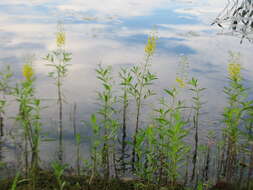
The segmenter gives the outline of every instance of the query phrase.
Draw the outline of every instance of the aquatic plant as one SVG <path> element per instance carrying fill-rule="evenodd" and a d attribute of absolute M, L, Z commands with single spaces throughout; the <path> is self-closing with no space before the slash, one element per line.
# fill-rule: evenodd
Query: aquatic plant
<path fill-rule="evenodd" d="M 224 116 L 224 122 L 226 126 L 223 132 L 226 148 L 224 168 L 224 174 L 227 180 L 231 182 L 234 173 L 236 173 L 237 164 L 238 160 L 239 141 L 240 131 L 239 127 L 243 117 L 242 112 L 244 108 L 243 103 L 247 95 L 246 89 L 242 83 L 243 78 L 241 77 L 240 55 L 235 53 L 230 52 L 230 56 L 228 68 L 228 75 L 229 85 L 226 87 L 224 87 L 224 93 L 226 94 L 228 102 L 228 106 L 224 108 L 223 118 Z"/>
<path fill-rule="evenodd" d="M 102 83 L 103 90 L 100 92 L 98 92 L 98 96 L 100 103 L 100 108 L 98 112 L 98 113 L 101 117 L 101 118 L 100 122 L 102 126 L 103 134 L 102 133 L 103 139 L 102 158 L 102 162 L 104 173 L 103 171 L 105 179 L 109 179 L 110 175 L 110 165 L 111 161 L 110 152 L 114 155 L 116 150 L 115 147 L 115 142 L 117 139 L 118 128 L 119 126 L 118 121 L 114 119 L 114 114 L 115 110 L 113 106 L 116 102 L 116 98 L 113 94 L 113 80 L 110 66 L 106 67 L 99 65 L 97 70 L 96 68 L 97 77 Z"/>
<path fill-rule="evenodd" d="M 23 128 L 24 135 L 25 141 L 25 155 L 26 175 L 32 178 L 32 188 L 35 189 L 37 175 L 37 171 L 39 167 L 39 152 L 40 138 L 41 124 L 40 119 L 41 103 L 40 99 L 36 98 L 35 93 L 34 81 L 35 81 L 34 71 L 33 64 L 33 57 L 23 66 L 23 75 L 24 79 L 19 85 L 18 83 L 14 91 L 14 95 L 19 106 L 19 112 L 16 118 L 21 124 Z M 28 155 L 29 149 L 32 153 L 31 158 L 31 163 L 29 166 L 29 153 Z"/>
<path fill-rule="evenodd" d="M 11 68 L 9 65 L 5 67 L 4 68 L 0 73 L 0 91 L 1 95 L 0 104 L 0 136 L 4 136 L 4 119 L 5 109 L 7 105 L 7 103 L 6 96 L 11 94 L 13 88 L 10 83 L 13 76 L 13 71 L 12 73 Z"/>
<path fill-rule="evenodd" d="M 6 96 L 11 95 L 13 88 L 11 85 L 11 80 L 13 76 L 13 72 L 11 71 L 11 67 L 8 65 L 4 67 L 2 71 L 0 71 L 0 92 L 1 96 L 0 101 L 0 163 L 2 159 L 2 141 L 1 137 L 5 136 L 4 135 L 5 115 L 5 111 L 8 104 L 8 102 Z"/>
<path fill-rule="evenodd" d="M 62 24 L 58 24 L 58 30 L 56 34 L 56 41 L 57 49 L 52 51 L 49 54 L 48 52 L 47 56 L 43 59 L 50 63 L 46 65 L 50 67 L 54 70 L 48 74 L 55 82 L 55 84 L 57 88 L 57 102 L 59 106 L 58 112 L 59 116 L 59 126 L 58 124 L 59 130 L 59 148 L 58 157 L 59 161 L 63 162 L 63 89 L 62 91 L 64 77 L 65 78 L 67 76 L 68 72 L 68 67 L 70 66 L 69 62 L 70 62 L 72 58 L 71 57 L 72 54 L 66 51 L 65 48 L 65 44 L 66 38 L 64 29 Z"/>
<path fill-rule="evenodd" d="M 80 162 L 81 158 L 80 151 L 81 139 L 81 135 L 82 134 L 78 133 L 77 128 L 76 117 L 77 111 L 77 105 L 78 104 L 74 103 L 73 108 L 73 110 L 71 110 L 70 115 L 70 121 L 72 121 L 73 132 L 75 140 L 76 152 L 76 168 L 78 176 L 80 176 L 81 170 Z"/>
<path fill-rule="evenodd" d="M 130 85 L 132 81 L 133 77 L 132 77 L 130 72 L 129 69 L 121 68 L 121 70 L 119 73 L 120 80 L 120 84 L 122 87 L 123 94 L 120 96 L 122 103 L 122 126 L 122 130 L 121 149 L 121 154 L 120 159 L 121 165 L 121 169 L 123 173 L 124 175 L 126 171 L 126 165 L 127 165 L 125 160 L 128 156 L 127 152 L 127 113 L 129 104 L 130 92 Z"/>
<path fill-rule="evenodd" d="M 147 102 L 148 98 L 156 94 L 151 87 L 153 83 L 157 78 L 151 71 L 151 63 L 156 47 L 156 37 L 153 33 L 149 38 L 144 50 L 146 58 L 142 64 L 129 68 L 121 68 L 118 74 L 118 78 L 114 78 L 111 66 L 99 65 L 96 71 L 96 76 L 101 84 L 100 89 L 97 94 L 98 102 L 98 112 L 91 115 L 89 122 L 85 123 L 92 132 L 88 133 L 90 142 L 90 158 L 86 158 L 81 166 L 82 135 L 78 129 L 76 120 L 77 104 L 74 105 L 71 118 L 75 142 L 76 163 L 75 168 L 77 175 L 65 176 L 67 165 L 63 165 L 63 84 L 68 71 L 71 54 L 65 51 L 66 37 L 64 30 L 60 27 L 56 37 L 56 50 L 49 53 L 45 58 L 48 62 L 53 71 L 49 75 L 54 79 L 58 94 L 57 98 L 59 107 L 59 148 L 58 161 L 52 164 L 53 172 L 57 183 L 53 185 L 58 190 L 68 189 L 95 188 L 103 186 L 106 190 L 111 188 L 112 181 L 116 181 L 117 185 L 121 185 L 122 180 L 132 189 L 200 189 L 213 189 L 220 186 L 227 187 L 234 185 L 238 189 L 252 189 L 253 161 L 253 103 L 244 84 L 244 78 L 242 72 L 243 68 L 240 62 L 240 54 L 230 53 L 228 68 L 228 84 L 224 89 L 227 100 L 227 105 L 224 109 L 223 116 L 224 127 L 221 139 L 218 133 L 210 132 L 206 138 L 204 143 L 200 143 L 201 116 L 203 105 L 202 94 L 205 89 L 200 86 L 200 81 L 194 78 L 188 79 L 188 61 L 186 57 L 182 57 L 180 63 L 180 70 L 176 76 L 177 87 L 165 89 L 159 103 L 155 107 L 148 123 L 141 126 L 143 104 Z M 37 189 L 40 184 L 40 177 L 44 177 L 39 167 L 39 156 L 41 137 L 41 100 L 36 97 L 34 61 L 28 59 L 22 69 L 23 79 L 17 83 L 15 88 L 11 87 L 11 78 L 12 74 L 9 68 L 0 72 L 0 89 L 3 96 L 0 102 L 0 119 L 3 115 L 6 107 L 5 95 L 13 95 L 18 105 L 18 114 L 16 118 L 18 122 L 22 127 L 23 137 L 22 146 L 24 150 L 25 163 L 20 166 L 25 166 L 25 175 L 19 174 L 11 180 L 13 190 L 18 188 L 22 188 Z M 188 97 L 183 98 L 181 92 L 190 92 L 191 98 L 189 105 Z M 127 134 L 130 129 L 132 122 L 134 122 L 132 140 Z M 123 180 L 126 174 L 132 176 L 127 183 Z M 191 131 L 193 135 L 193 144 L 189 143 Z M 25 178 L 25 183 L 21 184 L 19 178 Z M 130 164 L 133 171 L 128 171 Z M 187 183 L 191 178 L 192 184 Z M 191 176 L 188 174 L 192 168 Z M 132 145 L 132 150 L 127 149 Z M 8 183 L 8 189 L 12 186 Z M 133 107 L 129 105 L 133 102 Z M 217 176 L 217 185 L 215 180 Z"/>
<path fill-rule="evenodd" d="M 246 176 L 247 174 L 247 189 L 249 189 L 253 187 L 253 185 L 251 182 L 251 177 L 253 174 L 253 106 L 252 108 L 253 101 L 248 101 L 244 106 L 246 109 L 246 117 L 244 118 L 245 126 L 245 131 L 242 132 L 242 134 L 246 139 L 246 141 L 244 147 L 244 154 L 248 155 L 248 170 Z"/>
<path fill-rule="evenodd" d="M 54 174 L 56 178 L 57 182 L 57 189 L 59 190 L 63 190 L 66 184 L 66 181 L 63 180 L 62 177 L 66 168 L 67 168 L 67 167 L 66 163 L 65 165 L 60 164 L 62 163 L 57 162 L 53 162 L 51 166 L 52 166 Z"/>
<path fill-rule="evenodd" d="M 186 56 L 181 56 L 180 59 L 178 66 L 178 70 L 176 74 L 176 81 L 178 85 L 180 88 L 184 88 L 186 87 L 189 80 L 188 78 L 189 70 L 189 64 L 188 57 Z"/>
<path fill-rule="evenodd" d="M 131 69 L 131 75 L 133 78 L 130 84 L 130 92 L 135 101 L 136 107 L 136 114 L 135 131 L 133 135 L 132 148 L 132 159 L 131 163 L 133 172 L 135 170 L 134 169 L 136 157 L 135 144 L 136 146 L 136 137 L 139 131 L 140 120 L 141 112 L 142 105 L 144 100 L 155 94 L 149 87 L 153 84 L 154 80 L 157 80 L 156 75 L 150 72 L 150 68 L 152 60 L 156 47 L 156 42 L 157 38 L 154 32 L 148 37 L 148 41 L 144 49 L 145 53 L 145 59 L 143 63 L 141 65 L 135 66 Z"/>
<path fill-rule="evenodd" d="M 77 172 L 80 177 L 80 168 L 81 170 L 80 165 L 80 158 L 81 160 L 80 151 L 81 137 L 80 133 L 77 133 L 75 137 L 76 141 L 76 151 L 77 161 L 76 159 L 77 171 Z"/>
<path fill-rule="evenodd" d="M 91 184 L 94 178 L 98 176 L 99 176 L 99 169 L 102 164 L 101 165 L 102 156 L 102 152 L 100 149 L 100 148 L 102 144 L 101 132 L 101 128 L 99 124 L 98 123 L 96 114 L 92 114 L 90 118 L 91 127 L 92 131 L 91 151 L 90 155 L 92 164 L 91 165 L 92 169 L 91 174 L 89 181 L 89 184 Z"/>
<path fill-rule="evenodd" d="M 175 186 L 179 175 L 179 168 L 185 164 L 187 152 L 189 151 L 189 147 L 185 144 L 184 139 L 187 136 L 188 132 L 185 128 L 187 124 L 183 117 L 182 112 L 185 106 L 181 103 L 183 102 L 177 99 L 178 94 L 176 88 L 173 89 L 166 89 L 165 92 L 171 99 L 171 101 L 166 100 L 162 99 L 161 104 L 162 107 L 158 110 L 159 116 L 156 120 L 158 121 L 161 132 L 160 135 L 164 141 L 162 142 L 161 147 L 166 147 L 162 151 L 164 156 L 165 155 L 168 160 L 164 162 L 165 170 L 164 171 L 172 185 Z"/>
<path fill-rule="evenodd" d="M 192 103 L 193 101 L 192 109 L 194 110 L 193 117 L 193 127 L 195 130 L 195 140 L 193 158 L 192 162 L 193 164 L 193 170 L 191 178 L 192 182 L 194 180 L 196 173 L 196 166 L 198 157 L 199 135 L 199 118 L 201 109 L 204 103 L 201 99 L 201 94 L 205 89 L 206 88 L 201 88 L 197 79 L 193 78 L 189 81 L 190 88 L 189 90 L 193 92 Z M 196 184 L 198 183 L 197 181 Z"/>
<path fill-rule="evenodd" d="M 157 116 L 155 117 L 154 124 L 149 125 L 143 129 L 140 130 L 136 137 L 136 152 L 138 160 L 136 160 L 135 165 L 135 174 L 140 178 L 144 180 L 145 183 L 139 184 L 139 188 L 142 187 L 146 187 L 156 184 L 158 189 L 163 183 L 169 183 L 172 189 L 177 187 L 177 180 L 180 175 L 179 173 L 182 166 L 184 166 L 186 160 L 186 156 L 189 151 L 189 147 L 185 144 L 184 139 L 187 136 L 188 132 L 185 128 L 187 122 L 184 120 L 181 112 L 184 107 L 181 101 L 176 100 L 177 92 L 175 88 L 173 89 L 166 89 L 165 92 L 170 98 L 168 99 L 162 98 L 160 102 L 160 107 L 156 110 Z"/>
<path fill-rule="evenodd" d="M 21 173 L 17 172 L 14 179 L 13 183 L 11 187 L 11 190 L 16 190 L 17 186 L 19 180 L 20 174 Z"/>

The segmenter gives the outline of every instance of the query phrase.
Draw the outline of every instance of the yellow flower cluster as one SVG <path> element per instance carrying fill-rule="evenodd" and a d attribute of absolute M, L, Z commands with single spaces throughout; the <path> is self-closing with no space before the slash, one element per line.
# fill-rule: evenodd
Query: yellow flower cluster
<path fill-rule="evenodd" d="M 30 81 L 34 74 L 34 71 L 31 65 L 29 64 L 24 64 L 23 67 L 23 75 L 26 79 L 26 80 Z"/>
<path fill-rule="evenodd" d="M 179 77 L 176 77 L 176 81 L 179 85 L 179 87 L 184 88 L 186 85 L 185 81 Z"/>
<path fill-rule="evenodd" d="M 57 47 L 61 47 L 65 45 L 65 38 L 66 40 L 65 32 L 59 31 L 61 32 L 57 32 L 56 37 L 56 41 Z"/>
<path fill-rule="evenodd" d="M 145 52 L 146 52 L 148 56 L 152 56 L 154 54 L 156 47 L 156 38 L 153 34 L 153 36 L 149 36 L 148 39 L 148 41 L 145 47 Z"/>
<path fill-rule="evenodd" d="M 228 66 L 228 71 L 229 77 L 233 80 L 240 80 L 241 78 L 241 68 L 242 68 L 240 64 L 236 63 L 230 63 Z"/>

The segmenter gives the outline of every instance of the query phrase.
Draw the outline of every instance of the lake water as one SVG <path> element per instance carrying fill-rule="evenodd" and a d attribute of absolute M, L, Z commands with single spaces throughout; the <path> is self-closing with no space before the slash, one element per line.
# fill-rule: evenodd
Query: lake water
<path fill-rule="evenodd" d="M 209 112 L 203 116 L 202 127 L 203 134 L 207 128 L 218 127 L 212 121 L 219 121 L 221 113 L 225 104 L 225 97 L 222 92 L 223 87 L 226 83 L 226 72 L 228 56 L 228 51 L 236 51 L 242 54 L 243 67 L 246 68 L 243 72 L 248 86 L 253 86 L 252 79 L 253 69 L 252 65 L 253 55 L 253 46 L 246 40 L 240 45 L 240 39 L 226 35 L 220 35 L 223 31 L 216 26 L 210 26 L 227 1 L 223 0 L 144 0 L 139 1 L 133 0 L 53 0 L 0 0 L 0 61 L 1 67 L 7 64 L 11 65 L 15 73 L 16 79 L 21 79 L 21 70 L 24 55 L 33 53 L 37 56 L 36 66 L 38 96 L 48 99 L 45 104 L 51 106 L 43 111 L 44 134 L 50 137 L 55 137 L 57 132 L 55 112 L 57 114 L 56 90 L 52 80 L 46 76 L 50 70 L 45 64 L 41 58 L 45 56 L 48 51 L 55 48 L 55 37 L 57 22 L 63 21 L 67 37 L 67 50 L 73 53 L 69 74 L 65 81 L 64 90 L 66 101 L 64 108 L 64 118 L 65 122 L 64 129 L 66 160 L 70 163 L 74 157 L 73 129 L 69 116 L 74 103 L 78 105 L 77 120 L 78 124 L 82 120 L 87 120 L 92 112 L 96 111 L 97 106 L 96 92 L 100 88 L 94 71 L 98 64 L 111 65 L 116 71 L 122 66 L 126 66 L 138 64 L 143 60 L 144 52 L 144 46 L 147 40 L 147 36 L 155 26 L 159 38 L 157 42 L 157 50 L 153 60 L 152 70 L 160 77 L 154 88 L 160 93 L 164 88 L 172 87 L 176 85 L 175 79 L 181 54 L 186 55 L 190 63 L 189 75 L 199 78 L 201 86 L 207 88 L 204 99 L 208 101 L 203 110 Z M 42 143 L 42 159 L 47 161 L 54 160 L 57 142 Z M 13 145 L 9 138 L 5 137 L 3 150 L 6 161 L 15 161 Z M 10 118 L 16 115 L 15 106 L 9 106 L 7 113 L 8 119 L 6 132 L 18 133 L 16 129 L 11 130 L 15 122 Z M 84 126 L 79 125 L 79 129 L 82 133 L 83 141 L 83 153 L 89 151 L 84 140 L 88 133 Z M 149 116 L 149 112 L 144 114 Z"/>

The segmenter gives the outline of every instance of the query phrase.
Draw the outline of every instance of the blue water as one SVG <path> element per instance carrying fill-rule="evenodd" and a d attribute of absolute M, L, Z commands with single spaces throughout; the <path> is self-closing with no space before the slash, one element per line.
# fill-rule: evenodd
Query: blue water
<path fill-rule="evenodd" d="M 190 63 L 189 76 L 197 77 L 203 87 L 207 88 L 204 99 L 208 101 L 204 109 L 207 113 L 203 118 L 203 133 L 207 132 L 206 127 L 218 126 L 212 123 L 212 120 L 219 121 L 219 116 L 225 104 L 225 96 L 221 93 L 226 81 L 226 70 L 229 50 L 242 53 L 242 64 L 245 69 L 243 73 L 249 87 L 253 85 L 252 81 L 253 67 L 251 66 L 253 57 L 253 45 L 246 41 L 240 45 L 240 39 L 232 36 L 217 34 L 224 32 L 216 26 L 211 26 L 212 22 L 223 8 L 227 0 L 145 0 L 140 1 L 132 0 L 108 0 L 104 1 L 96 0 L 1 0 L 0 5 L 0 66 L 10 64 L 15 72 L 16 80 L 21 78 L 21 68 L 24 56 L 31 53 L 36 55 L 37 59 L 35 64 L 37 79 L 38 96 L 48 99 L 44 102 L 51 107 L 43 111 L 44 126 L 44 134 L 50 137 L 55 137 L 57 133 L 56 121 L 54 116 L 57 111 L 56 96 L 56 90 L 52 80 L 48 78 L 47 74 L 50 70 L 41 59 L 49 51 L 55 48 L 55 37 L 57 22 L 63 21 L 67 36 L 67 50 L 73 53 L 69 74 L 65 81 L 64 91 L 66 98 L 64 109 L 65 127 L 65 142 L 66 150 L 70 152 L 73 150 L 73 131 L 68 117 L 74 102 L 78 104 L 78 112 L 77 117 L 79 121 L 88 119 L 89 115 L 97 109 L 96 91 L 100 88 L 94 70 L 100 62 L 106 65 L 112 65 L 115 70 L 122 66 L 126 66 L 138 64 L 143 60 L 144 48 L 148 35 L 154 27 L 158 35 L 157 50 L 153 60 L 152 70 L 160 77 L 154 88 L 159 92 L 166 88 L 176 86 L 175 78 L 178 70 L 178 64 L 182 55 L 186 55 Z M 54 160 L 52 156 L 56 146 L 51 146 L 54 142 L 42 144 L 43 160 Z M 10 105 L 7 114 L 10 118 L 16 114 L 15 106 Z M 14 151 L 6 150 L 6 160 L 13 161 Z M 11 130 L 13 121 L 9 118 L 7 131 L 19 134 L 19 130 Z M 85 126 L 79 125 L 79 131 L 86 132 Z M 72 154 L 67 154 L 66 160 L 73 160 Z M 84 140 L 87 134 L 82 134 Z M 8 145 L 14 143 L 6 141 Z M 152 107 L 156 106 L 150 103 Z"/>

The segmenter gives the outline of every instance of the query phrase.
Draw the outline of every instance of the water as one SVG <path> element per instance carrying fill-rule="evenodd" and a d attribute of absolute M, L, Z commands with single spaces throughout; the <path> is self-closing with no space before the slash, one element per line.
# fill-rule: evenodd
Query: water
<path fill-rule="evenodd" d="M 225 96 L 221 93 L 226 80 L 226 71 L 228 56 L 228 51 L 234 51 L 241 52 L 243 60 L 244 74 L 248 86 L 252 86 L 252 78 L 253 69 L 251 65 L 253 45 L 248 42 L 240 43 L 240 39 L 230 36 L 218 35 L 221 31 L 217 26 L 211 26 L 212 22 L 225 5 L 226 0 L 147 0 L 143 1 L 127 0 L 122 1 L 110 0 L 102 2 L 98 0 L 57 0 L 53 1 L 47 0 L 0 0 L 0 66 L 10 64 L 14 70 L 16 78 L 20 80 L 24 54 L 33 53 L 37 56 L 36 67 L 38 96 L 48 99 L 45 103 L 51 107 L 43 111 L 44 135 L 51 138 L 56 137 L 57 132 L 55 112 L 57 113 L 56 90 L 52 80 L 48 78 L 47 74 L 50 70 L 41 59 L 50 50 L 55 49 L 55 39 L 56 25 L 59 20 L 64 22 L 67 38 L 67 49 L 73 53 L 69 74 L 65 81 L 64 90 L 67 103 L 64 107 L 64 115 L 65 123 L 64 128 L 66 160 L 72 163 L 74 156 L 73 129 L 69 120 L 69 114 L 75 102 L 78 106 L 78 112 L 77 116 L 80 130 L 84 139 L 82 149 L 84 155 L 88 150 L 86 137 L 88 133 L 84 126 L 80 124 L 80 120 L 87 120 L 92 112 L 98 107 L 96 103 L 96 90 L 99 90 L 99 83 L 96 79 L 94 70 L 100 62 L 106 65 L 112 65 L 115 70 L 123 66 L 135 65 L 143 60 L 143 51 L 149 32 L 155 27 L 158 33 L 157 51 L 153 59 L 152 70 L 160 76 L 154 88 L 158 91 L 176 85 L 175 79 L 181 54 L 188 56 L 190 64 L 190 75 L 198 78 L 202 86 L 206 88 L 205 98 L 208 102 L 205 109 L 207 113 L 202 122 L 202 133 L 218 126 L 209 120 L 217 121 L 225 103 Z M 41 150 L 42 160 L 49 161 L 54 159 L 57 142 L 43 142 Z M 3 151 L 7 161 L 15 161 L 13 144 L 6 139 Z M 10 118 L 17 113 L 14 105 L 10 105 L 7 112 Z M 11 131 L 15 134 L 16 130 L 11 130 L 14 120 L 8 118 L 6 131 Z M 146 113 L 147 116 L 141 119 L 145 120 L 150 114 Z"/>

